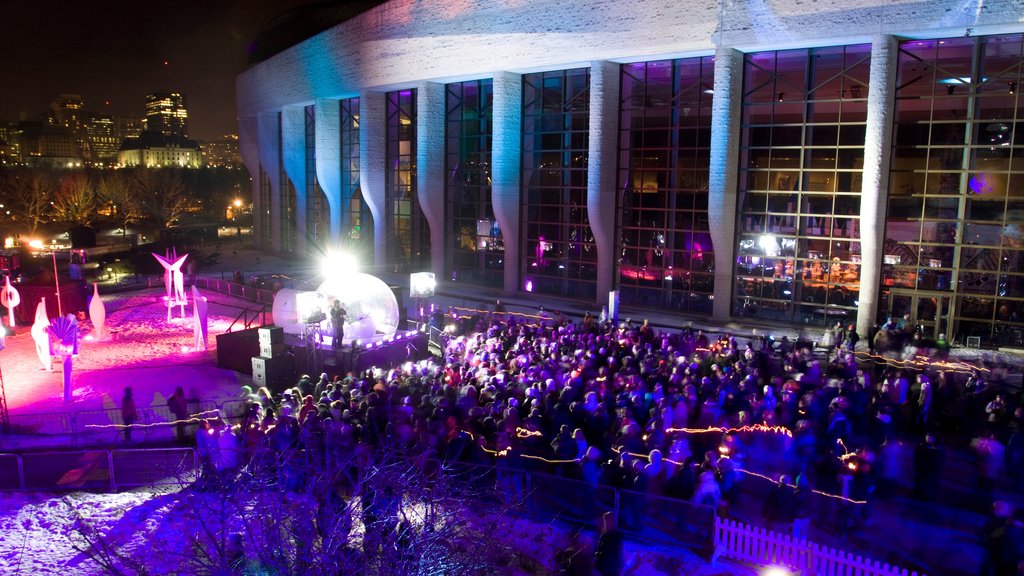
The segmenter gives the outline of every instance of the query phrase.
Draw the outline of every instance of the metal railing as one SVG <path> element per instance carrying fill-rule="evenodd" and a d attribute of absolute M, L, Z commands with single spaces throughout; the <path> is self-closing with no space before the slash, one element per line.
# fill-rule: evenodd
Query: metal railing
<path fill-rule="evenodd" d="M 70 436 L 69 447 L 77 447 L 85 443 L 118 444 L 126 441 L 121 410 L 117 408 L 106 409 L 66 411 L 10 415 L 10 429 L 14 434 L 34 436 Z M 175 435 L 176 427 L 173 423 L 177 420 L 167 405 L 155 405 L 138 409 L 138 420 L 132 428 L 131 433 L 136 440 L 147 441 L 171 440 Z M 222 406 L 214 401 L 188 400 L 189 414 L 201 414 L 221 410 Z M 197 424 L 193 422 L 184 425 L 186 434 L 193 435 Z M 236 401 L 226 401 L 223 406 L 232 406 Z"/>
<path fill-rule="evenodd" d="M 272 306 L 275 292 L 274 291 L 226 280 L 217 279 L 204 276 L 196 276 L 194 279 L 194 284 L 202 289 L 229 295 L 259 303 Z"/>
<path fill-rule="evenodd" d="M 244 307 L 224 332 L 231 333 L 237 324 L 241 323 L 243 331 L 251 328 L 254 323 L 260 326 L 267 325 L 267 306 L 265 305 L 257 310 L 251 311 Z"/>
<path fill-rule="evenodd" d="M 104 449 L 69 451 L 36 452 L 21 454 L 0 454 L 0 490 L 27 490 L 53 492 L 73 490 L 116 490 L 144 486 L 176 484 L 191 482 L 197 478 L 198 462 L 195 448 L 148 448 L 144 449 Z"/>

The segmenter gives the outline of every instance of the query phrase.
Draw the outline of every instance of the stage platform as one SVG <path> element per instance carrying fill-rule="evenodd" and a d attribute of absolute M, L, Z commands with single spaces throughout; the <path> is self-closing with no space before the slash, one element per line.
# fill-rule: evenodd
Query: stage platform
<path fill-rule="evenodd" d="M 274 393 L 294 384 L 302 374 L 309 374 L 313 379 L 325 372 L 330 378 L 364 370 L 371 367 L 392 367 L 404 362 L 425 359 L 430 355 L 427 334 L 414 330 L 398 332 L 394 335 L 347 346 L 336 352 L 328 342 L 320 342 L 315 351 L 309 348 L 301 335 L 285 334 L 283 352 L 278 356 L 267 358 L 264 364 L 268 370 L 267 383 Z M 217 335 L 217 366 L 253 376 L 252 358 L 260 356 L 258 328 L 250 329 Z"/>

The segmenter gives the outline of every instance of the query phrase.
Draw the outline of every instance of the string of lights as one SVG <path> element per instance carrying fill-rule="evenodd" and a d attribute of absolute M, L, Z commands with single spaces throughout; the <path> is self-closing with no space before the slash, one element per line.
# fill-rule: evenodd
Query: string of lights
<path fill-rule="evenodd" d="M 914 358 L 906 360 L 895 359 L 876 354 L 872 354 L 868 352 L 859 351 L 852 353 L 860 360 L 872 360 L 876 362 L 900 369 L 908 368 L 921 370 L 928 368 L 939 370 L 945 370 L 963 374 L 971 374 L 975 372 L 991 372 L 991 370 L 982 366 L 978 366 L 965 362 L 952 362 L 937 360 L 931 360 L 924 358 Z"/>
<path fill-rule="evenodd" d="M 696 434 L 716 432 L 719 433 L 746 433 L 748 432 L 761 433 L 782 434 L 789 437 L 793 436 L 792 431 L 783 426 L 769 426 L 760 424 L 737 427 L 718 427 L 696 428 L 669 428 L 664 431 L 668 434 L 678 433 L 691 434 Z"/>
<path fill-rule="evenodd" d="M 218 410 L 209 410 L 192 415 L 186 419 L 162 422 L 143 424 L 87 424 L 83 428 L 94 429 L 124 429 L 129 428 L 133 429 L 152 428 L 176 425 L 181 424 L 191 424 L 219 418 L 220 414 Z M 211 418 L 210 414 L 216 414 L 216 417 Z"/>

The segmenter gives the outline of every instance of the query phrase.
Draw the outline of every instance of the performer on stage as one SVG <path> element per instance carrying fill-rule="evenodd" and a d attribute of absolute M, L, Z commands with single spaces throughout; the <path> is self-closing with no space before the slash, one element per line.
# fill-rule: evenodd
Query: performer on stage
<path fill-rule="evenodd" d="M 329 311 L 333 328 L 332 346 L 334 350 L 341 350 L 343 345 L 344 331 L 344 324 L 346 319 L 347 313 L 340 303 L 339 299 L 333 299 L 331 307 Z"/>

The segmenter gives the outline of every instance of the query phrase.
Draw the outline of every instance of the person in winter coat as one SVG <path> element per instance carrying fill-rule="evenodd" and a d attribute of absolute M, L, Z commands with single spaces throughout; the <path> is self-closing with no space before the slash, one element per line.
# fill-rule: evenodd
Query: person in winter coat
<path fill-rule="evenodd" d="M 176 438 L 179 443 L 185 442 L 186 438 L 186 425 L 184 421 L 188 419 L 189 415 L 188 411 L 187 400 L 181 386 L 178 386 L 167 402 L 168 407 L 177 422 L 176 427 Z"/>
<path fill-rule="evenodd" d="M 698 482 L 692 498 L 693 503 L 700 505 L 707 505 L 717 510 L 721 500 L 721 492 L 714 471 L 710 469 L 705 469 L 700 474 L 698 478 Z"/>
<path fill-rule="evenodd" d="M 122 400 L 122 406 L 121 411 L 123 424 L 125 425 L 124 432 L 124 438 L 126 442 L 131 442 L 131 437 L 132 425 L 138 421 L 138 414 L 131 387 L 124 387 L 124 394 Z"/>
<path fill-rule="evenodd" d="M 770 529 L 783 533 L 788 533 L 794 519 L 795 498 L 794 487 L 790 485 L 790 478 L 783 474 L 770 492 L 765 502 L 762 513 Z"/>
<path fill-rule="evenodd" d="M 806 540 L 809 536 L 810 521 L 812 510 L 812 491 L 808 480 L 805 474 L 799 474 L 796 479 L 796 487 L 794 492 L 793 507 L 793 529 L 792 534 L 794 539 L 799 540 Z"/>
<path fill-rule="evenodd" d="M 613 514 L 609 512 L 603 516 L 602 530 L 595 548 L 595 558 L 594 567 L 601 576 L 618 576 L 622 574 L 625 566 L 624 555 L 624 541 L 623 536 L 617 527 Z"/>

